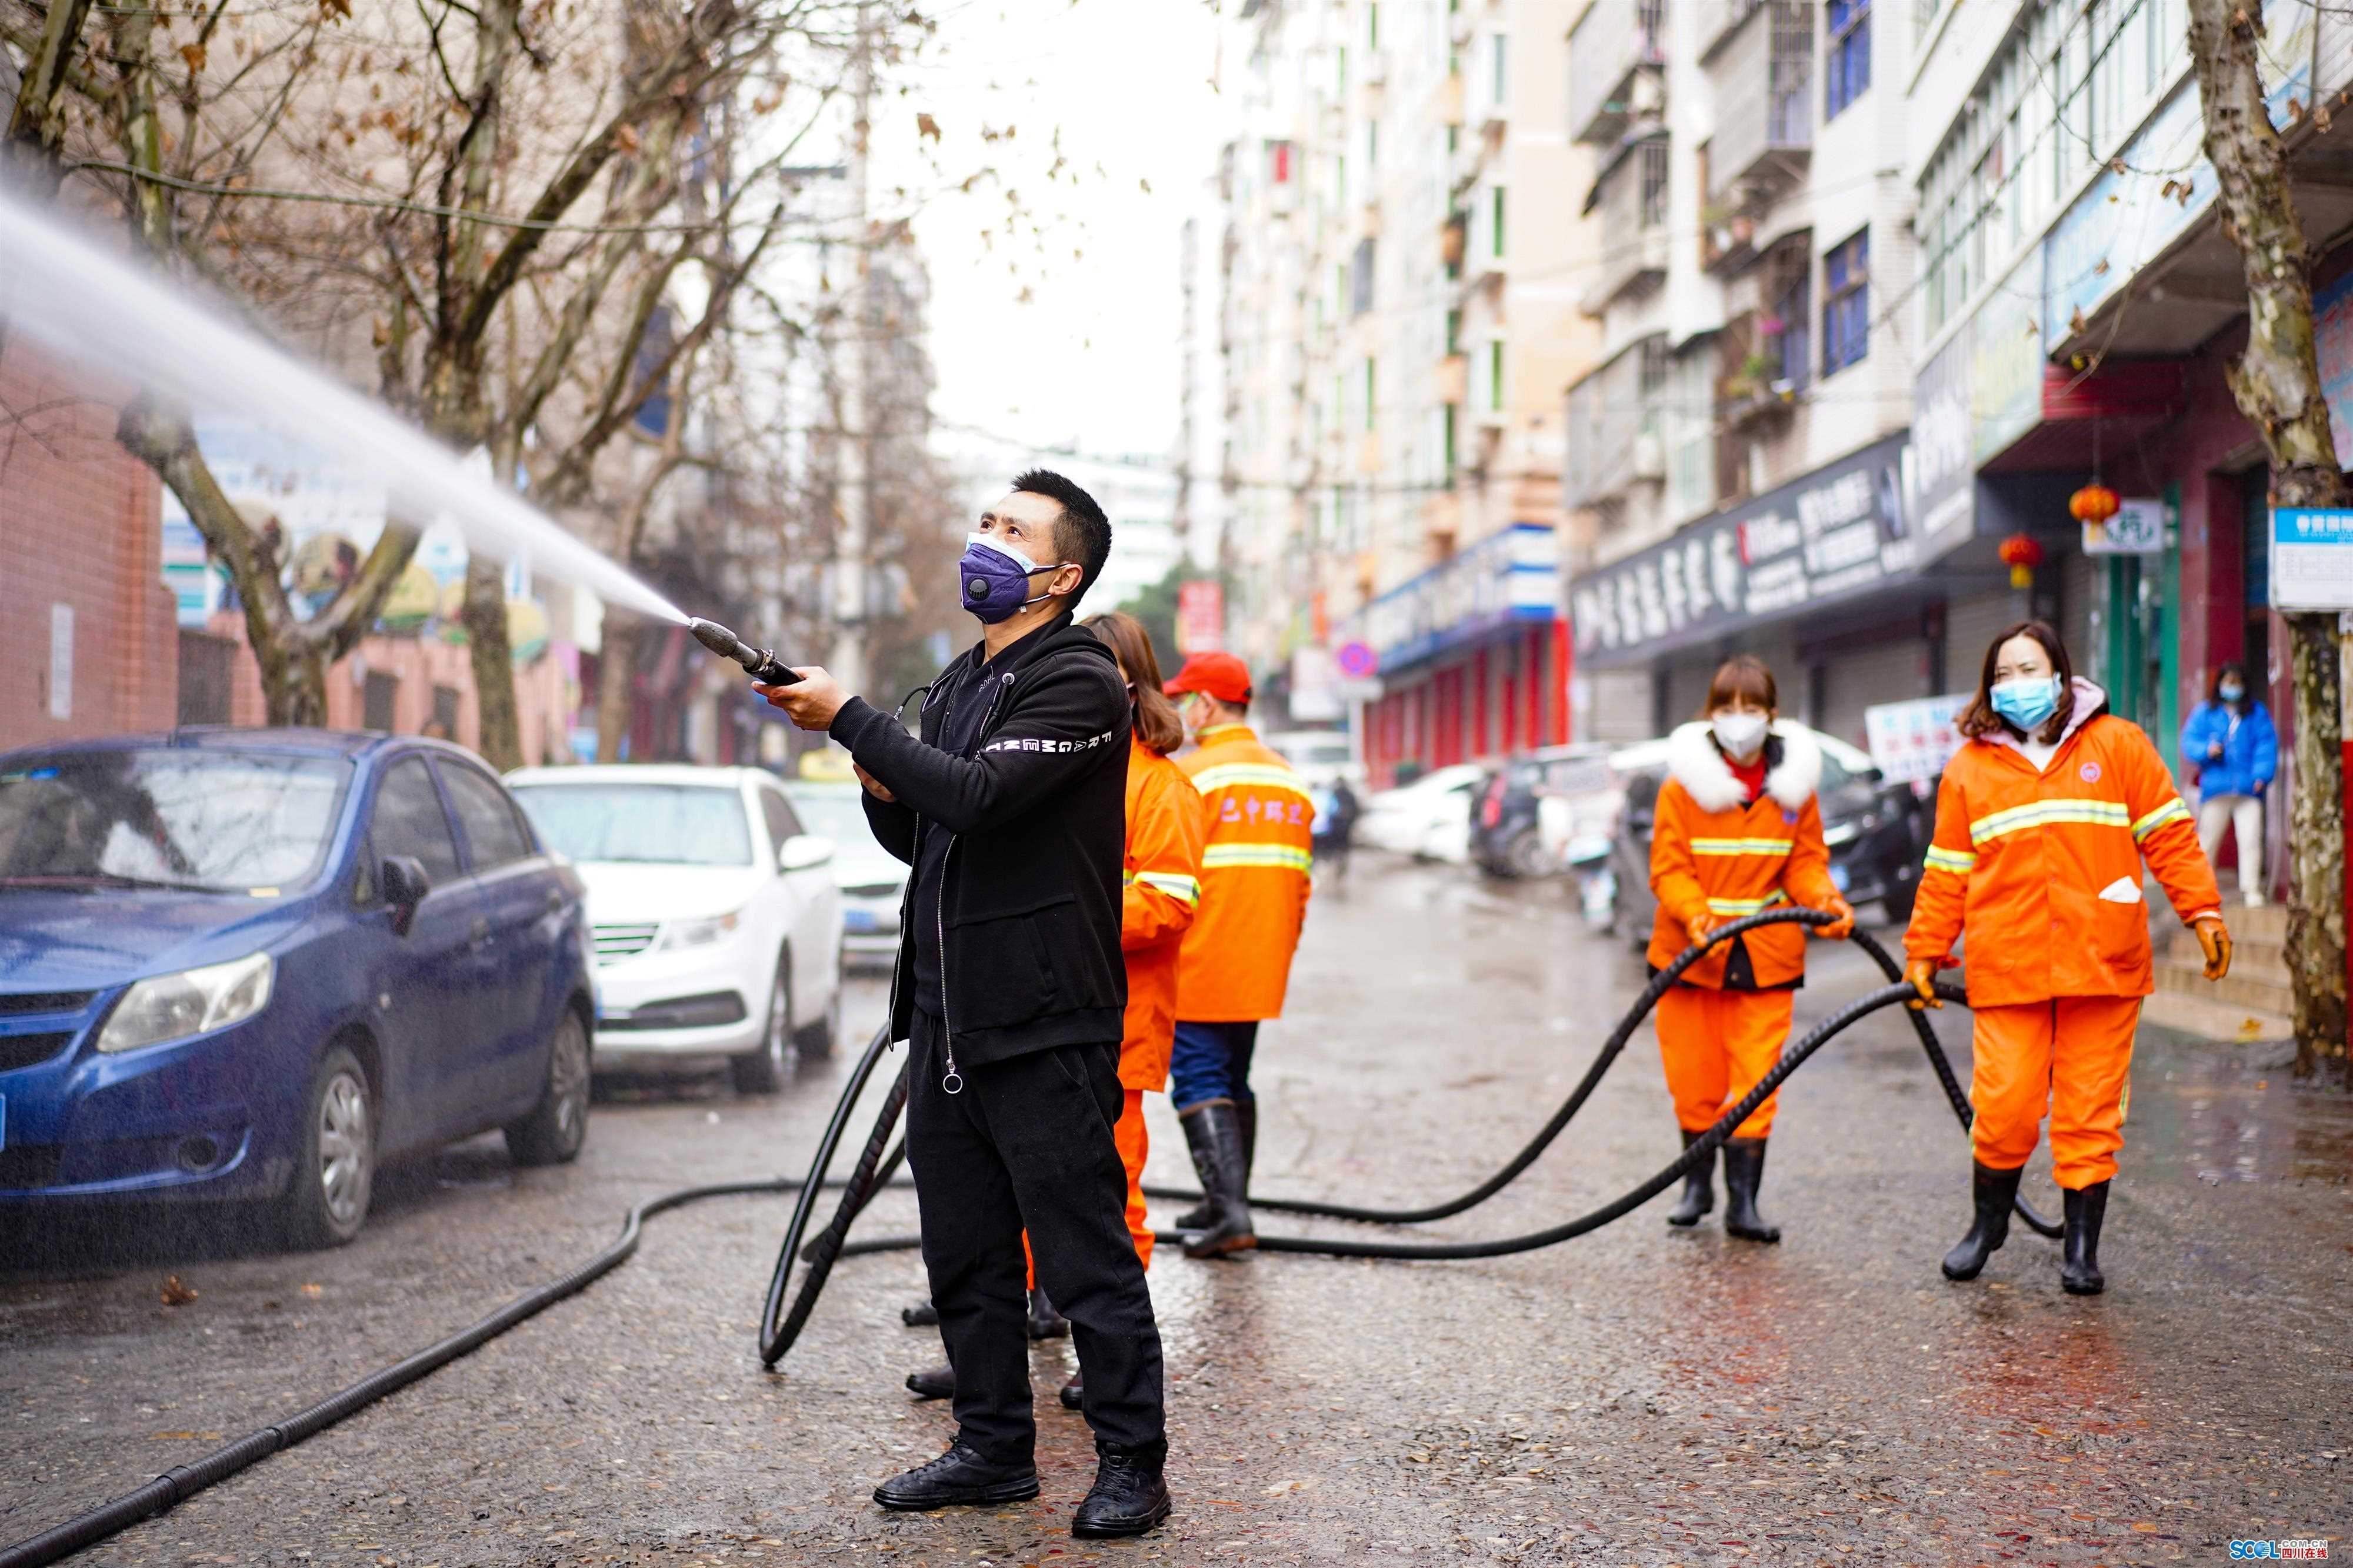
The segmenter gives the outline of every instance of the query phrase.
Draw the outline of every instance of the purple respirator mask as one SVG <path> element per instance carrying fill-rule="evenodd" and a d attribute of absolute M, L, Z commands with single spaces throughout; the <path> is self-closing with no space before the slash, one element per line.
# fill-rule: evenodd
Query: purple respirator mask
<path fill-rule="evenodd" d="M 1032 563 L 1024 553 L 981 532 L 968 534 L 967 546 L 958 562 L 961 598 L 965 608 L 984 623 L 994 624 L 1007 619 L 1029 605 L 1051 595 L 1029 594 L 1030 577 L 1037 573 L 1052 569 L 1060 563 L 1042 565 Z"/>

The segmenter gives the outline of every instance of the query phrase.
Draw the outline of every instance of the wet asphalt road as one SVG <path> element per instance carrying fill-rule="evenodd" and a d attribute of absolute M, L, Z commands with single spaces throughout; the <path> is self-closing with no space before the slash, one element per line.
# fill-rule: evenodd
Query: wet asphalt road
<path fill-rule="evenodd" d="M 1605 1231 L 1545 1252 L 1471 1264 L 1396 1265 L 1270 1257 L 1201 1265 L 1167 1252 L 1150 1276 L 1168 1349 L 1176 1518 L 1144 1542 L 1083 1545 L 1064 1531 L 1092 1470 L 1083 1424 L 1052 1404 L 1068 1342 L 1039 1348 L 1041 1499 L 1008 1510 L 892 1517 L 866 1499 L 873 1482 L 939 1451 L 951 1421 L 896 1387 L 939 1346 L 896 1318 L 921 1284 L 912 1254 L 849 1261 L 779 1373 L 760 1371 L 752 1334 L 786 1200 L 725 1199 L 660 1217 L 623 1270 L 426 1383 L 85 1555 L 100 1563 L 2150 1563 L 2225 1561 L 2230 1539 L 2327 1538 L 2342 1557 L 2353 1492 L 2353 1103 L 2294 1088 L 2280 1047 L 2231 1048 L 2146 1031 L 2105 1250 L 2109 1294 L 2080 1301 L 2059 1291 L 2055 1246 L 2018 1230 L 1979 1283 L 1947 1285 L 1936 1261 L 1967 1223 L 1967 1146 L 1905 1026 L 1883 1014 L 1831 1045 L 1786 1089 L 1764 1198 L 1787 1237 L 1776 1248 L 1663 1227 L 1663 1198 Z M 799 1171 L 851 1052 L 765 1100 L 734 1100 L 717 1080 L 633 1082 L 598 1106 L 577 1167 L 517 1173 L 494 1138 L 468 1142 L 385 1183 L 363 1239 L 334 1254 L 273 1256 L 186 1230 L 111 1226 L 100 1252 L 52 1234 L 0 1241 L 0 1542 L 16 1539 L 327 1394 L 595 1251 L 629 1202 L 678 1184 Z M 1392 1205 L 1456 1193 L 1489 1172 L 1558 1102 L 1644 976 L 1639 958 L 1581 930 L 1558 888 L 1486 888 L 1459 872 L 1359 859 L 1345 885 L 1319 891 L 1285 1018 L 1261 1037 L 1262 1191 Z M 1645 1031 L 1569 1134 L 1513 1190 L 1430 1234 L 1483 1237 L 1539 1228 L 1617 1194 L 1669 1160 L 1676 1142 L 1655 1050 Z M 1819 945 L 1800 1025 L 1876 982 L 1858 953 Z M 1188 1180 L 1175 1120 L 1155 1101 L 1154 1178 Z M 912 1230 L 912 1199 L 884 1194 L 861 1233 Z M 881 988 L 863 984 L 849 1008 L 853 1034 L 878 1021 Z M 1948 1008 L 1939 1026 L 1966 1074 L 1966 1015 Z M 2044 1156 L 2029 1190 L 2055 1215 Z M 166 1274 L 197 1294 L 164 1306 Z"/>

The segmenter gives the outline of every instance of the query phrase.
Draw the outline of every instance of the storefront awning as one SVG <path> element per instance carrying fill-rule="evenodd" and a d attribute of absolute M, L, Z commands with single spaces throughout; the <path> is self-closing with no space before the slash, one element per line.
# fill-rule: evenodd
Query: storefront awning
<path fill-rule="evenodd" d="M 1377 652 L 1379 674 L 1385 678 L 1460 647 L 1481 640 L 1514 623 L 1547 624 L 1558 615 L 1559 570 L 1553 528 L 1543 524 L 1514 523 L 1373 600 L 1344 626 L 1342 641 L 1362 640 Z"/>
<path fill-rule="evenodd" d="M 1904 480 L 1909 435 L 1900 432 L 1749 502 L 1688 526 L 1661 543 L 1573 581 L 1569 613 L 1581 666 L 1609 668 L 1641 663 L 1754 628 L 1805 616 L 1907 583 L 1916 575 L 1915 526 Z"/>

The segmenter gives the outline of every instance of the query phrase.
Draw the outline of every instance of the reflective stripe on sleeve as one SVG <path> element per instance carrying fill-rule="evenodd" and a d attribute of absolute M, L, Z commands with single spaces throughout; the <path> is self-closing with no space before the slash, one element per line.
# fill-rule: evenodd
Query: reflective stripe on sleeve
<path fill-rule="evenodd" d="M 1198 905 L 1200 888 L 1198 879 L 1190 875 L 1146 871 L 1134 874 L 1132 880 L 1154 889 L 1187 906 Z"/>
<path fill-rule="evenodd" d="M 1205 869 L 1249 867 L 1288 868 L 1306 873 L 1312 868 L 1312 854 L 1309 849 L 1285 845 L 1267 843 L 1216 843 L 1205 847 L 1202 863 Z"/>
<path fill-rule="evenodd" d="M 2126 806 L 2118 802 L 2084 799 L 2056 799 L 2032 803 L 1988 815 L 1970 823 L 1972 843 L 1980 845 L 1999 836 L 2036 827 L 2066 824 L 2115 826 L 2130 830 L 2133 824 Z"/>
<path fill-rule="evenodd" d="M 1932 846 L 1926 851 L 1925 864 L 1927 869 L 1941 870 L 1966 877 L 1973 868 L 1978 858 L 1974 851 L 1957 851 Z"/>
<path fill-rule="evenodd" d="M 2144 839 L 2149 833 L 2171 821 L 2192 821 L 2192 816 L 2183 800 L 2176 796 L 2132 825 L 2132 832 L 2136 840 Z"/>
<path fill-rule="evenodd" d="M 1691 852 L 1695 856 L 1711 857 L 1728 857 L 1745 855 L 1788 855 L 1794 849 L 1794 840 L 1765 838 L 1694 838 L 1689 841 Z"/>

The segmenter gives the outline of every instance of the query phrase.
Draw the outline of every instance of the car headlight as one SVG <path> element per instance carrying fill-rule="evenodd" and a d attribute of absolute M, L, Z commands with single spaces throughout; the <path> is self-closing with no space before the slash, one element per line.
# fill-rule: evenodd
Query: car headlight
<path fill-rule="evenodd" d="M 741 911 L 733 911 L 718 916 L 667 922 L 660 943 L 661 951 L 673 951 L 710 945 L 722 941 L 738 927 L 741 918 Z"/>
<path fill-rule="evenodd" d="M 1826 846 L 1835 847 L 1853 839 L 1857 835 L 1857 826 L 1851 821 L 1828 826 L 1823 832 Z"/>
<path fill-rule="evenodd" d="M 274 960 L 265 952 L 244 958 L 136 982 L 115 1006 L 95 1045 L 99 1052 L 114 1053 L 170 1042 L 227 1026 L 257 1015 L 269 1002 L 274 983 Z"/>

